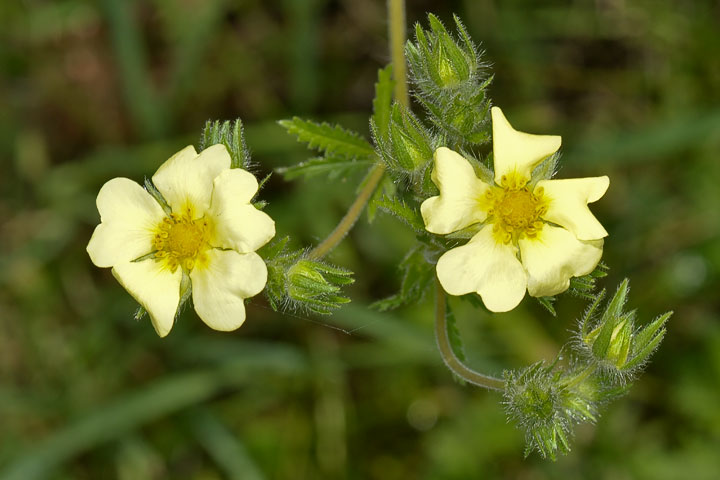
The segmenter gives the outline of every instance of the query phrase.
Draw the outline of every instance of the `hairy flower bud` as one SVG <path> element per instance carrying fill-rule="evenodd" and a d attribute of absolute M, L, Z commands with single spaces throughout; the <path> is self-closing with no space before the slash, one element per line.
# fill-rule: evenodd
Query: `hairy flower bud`
<path fill-rule="evenodd" d="M 629 291 L 629 284 L 627 279 L 621 283 L 612 299 L 608 303 L 603 313 L 598 318 L 595 313 L 604 295 L 604 291 L 597 296 L 581 321 L 578 342 L 580 353 L 596 362 L 602 369 L 624 381 L 633 376 L 644 364 L 662 340 L 666 332 L 665 324 L 673 312 L 665 313 L 643 328 L 635 329 L 635 311 L 624 312 L 623 308 Z"/>

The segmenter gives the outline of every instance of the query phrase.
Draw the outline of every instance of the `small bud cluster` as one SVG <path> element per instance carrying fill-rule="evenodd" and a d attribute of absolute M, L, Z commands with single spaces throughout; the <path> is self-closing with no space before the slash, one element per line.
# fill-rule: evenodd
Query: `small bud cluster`
<path fill-rule="evenodd" d="M 664 337 L 666 323 L 672 313 L 668 312 L 639 330 L 634 325 L 635 311 L 624 312 L 623 307 L 627 299 L 630 284 L 624 280 L 601 314 L 596 313 L 604 295 L 604 291 L 597 295 L 579 323 L 576 339 L 571 345 L 574 354 L 568 366 L 562 366 L 560 356 L 548 367 L 542 362 L 519 371 L 506 372 L 505 405 L 509 417 L 515 420 L 526 435 L 526 454 L 536 449 L 542 456 L 555 460 L 558 452 L 566 454 L 569 450 L 568 438 L 574 425 L 583 422 L 595 423 L 601 405 L 623 393 Z"/>
<path fill-rule="evenodd" d="M 431 14 L 427 17 L 431 28 L 425 31 L 418 23 L 416 27 L 415 43 L 408 42 L 406 46 L 406 54 L 409 64 L 412 82 L 416 88 L 415 96 L 428 112 L 431 122 L 448 135 L 446 144 L 455 146 L 456 148 L 482 144 L 488 141 L 490 137 L 488 117 L 490 102 L 486 94 L 491 78 L 484 75 L 484 65 L 481 61 L 481 53 L 473 43 L 459 17 L 454 17 L 459 36 L 457 41 L 450 35 L 438 18 Z"/>
<path fill-rule="evenodd" d="M 321 261 L 309 258 L 305 250 L 288 251 L 286 247 L 288 241 L 286 237 L 270 247 L 267 252 L 268 281 L 265 293 L 273 309 L 277 310 L 280 308 L 303 311 L 308 311 L 321 314 L 328 314 L 351 300 L 340 292 L 342 287 L 353 283 L 352 272 Z"/>

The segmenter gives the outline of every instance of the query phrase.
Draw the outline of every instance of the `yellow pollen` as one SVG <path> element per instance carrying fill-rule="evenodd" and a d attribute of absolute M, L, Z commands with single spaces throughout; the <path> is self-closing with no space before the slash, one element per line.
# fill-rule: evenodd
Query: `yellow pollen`
<path fill-rule="evenodd" d="M 534 193 L 526 187 L 512 189 L 500 188 L 495 187 L 487 196 L 490 203 L 488 213 L 494 217 L 494 228 L 495 238 L 502 243 L 508 243 L 513 239 L 517 239 L 524 236 L 534 237 L 542 227 L 540 216 L 547 211 L 547 203 L 543 197 L 543 192 L 540 188 Z"/>
<path fill-rule="evenodd" d="M 165 218 L 159 226 L 153 241 L 156 251 L 155 258 L 164 261 L 173 273 L 180 266 L 189 271 L 196 265 L 199 256 L 202 261 L 203 253 L 208 247 L 207 242 L 209 235 L 209 222 L 204 218 L 192 220 L 189 215 L 181 216 L 173 214 Z"/>

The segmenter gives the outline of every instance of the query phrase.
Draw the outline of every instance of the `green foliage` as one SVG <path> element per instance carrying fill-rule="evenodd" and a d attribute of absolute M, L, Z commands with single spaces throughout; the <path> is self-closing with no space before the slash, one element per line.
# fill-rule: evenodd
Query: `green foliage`
<path fill-rule="evenodd" d="M 556 152 L 540 163 L 533 171 L 531 176 L 530 185 L 535 185 L 538 181 L 551 179 L 557 172 L 558 167 L 558 163 L 560 156 L 559 152 Z"/>
<path fill-rule="evenodd" d="M 448 302 L 446 304 L 446 319 L 448 335 L 453 352 L 461 361 L 465 361 L 466 357 L 460 332 L 457 326 L 457 322 L 454 314 Z"/>
<path fill-rule="evenodd" d="M 375 152 L 372 146 L 357 133 L 347 130 L 338 125 L 333 126 L 326 123 L 317 123 L 296 117 L 290 120 L 282 120 L 277 122 L 291 134 L 296 136 L 299 141 L 307 144 L 309 148 L 320 150 L 327 156 L 340 156 L 350 159 L 372 160 L 375 156 Z"/>
<path fill-rule="evenodd" d="M 392 107 L 387 135 L 383 133 L 373 122 L 372 128 L 380 154 L 389 170 L 400 181 L 406 181 L 409 186 L 414 188 L 418 193 L 422 194 L 422 179 L 426 171 L 431 165 L 434 149 L 437 141 L 414 114 L 408 108 L 396 103 Z"/>
<path fill-rule="evenodd" d="M 200 151 L 216 144 L 224 144 L 228 151 L 231 157 L 231 168 L 240 168 L 247 169 L 250 165 L 250 154 L 245 142 L 242 121 L 238 118 L 232 122 L 228 121 L 207 121 L 203 130 L 200 141 Z"/>
<path fill-rule="evenodd" d="M 286 237 L 275 242 L 262 252 L 268 268 L 268 279 L 265 291 L 266 297 L 274 310 L 308 311 L 320 314 L 329 314 L 344 304 L 348 303 L 350 299 L 341 293 L 342 287 L 352 284 L 354 280 L 350 271 L 322 261 L 308 258 L 307 251 L 303 250 L 290 250 L 287 245 L 290 239 Z"/>
<path fill-rule="evenodd" d="M 309 178 L 313 176 L 326 175 L 329 180 L 334 180 L 349 175 L 360 169 L 366 169 L 374 163 L 370 160 L 360 160 L 353 158 L 339 157 L 316 157 L 292 166 L 277 168 L 276 171 L 284 176 L 285 180 L 292 180 L 301 177 Z"/>
<path fill-rule="evenodd" d="M 596 422 L 600 406 L 625 392 L 640 369 L 648 360 L 661 341 L 665 333 L 665 324 L 672 313 L 664 314 L 642 329 L 634 329 L 635 311 L 623 312 L 629 290 L 629 281 L 624 279 L 602 313 L 598 315 L 598 308 L 604 296 L 604 290 L 595 296 L 579 323 L 577 335 L 568 347 L 578 355 L 571 357 L 567 365 L 562 364 L 562 352 L 550 367 L 541 362 L 523 370 L 505 372 L 506 387 L 505 392 L 506 412 L 525 431 L 527 453 L 536 449 L 542 456 L 555 460 L 558 453 L 564 454 L 570 451 L 568 439 L 575 424 L 583 422 Z"/>
<path fill-rule="evenodd" d="M 392 65 L 386 67 L 378 70 L 378 80 L 375 86 L 375 97 L 373 100 L 373 114 L 370 121 L 374 126 L 373 130 L 377 130 L 380 134 L 382 140 L 386 139 L 390 120 L 394 82 L 392 78 Z"/>
<path fill-rule="evenodd" d="M 154 185 L 150 179 L 145 178 L 144 185 L 145 190 L 154 198 L 163 209 L 165 213 L 169 215 L 173 211 L 163 196 L 159 191 Z"/>
<path fill-rule="evenodd" d="M 418 246 L 409 251 L 399 266 L 402 278 L 400 291 L 392 296 L 376 302 L 370 306 L 380 311 L 385 311 L 394 309 L 404 305 L 417 302 L 422 299 L 434 278 L 434 267 L 427 262 L 424 253 L 425 248 L 422 246 Z"/>
<path fill-rule="evenodd" d="M 571 277 L 570 285 L 566 293 L 588 300 L 596 300 L 594 293 L 596 288 L 596 283 L 598 279 L 606 277 L 609 269 L 603 262 L 600 262 L 591 273 L 578 277 Z M 554 316 L 557 316 L 554 304 L 557 299 L 554 295 L 549 297 L 536 297 L 536 300 Z"/>
<path fill-rule="evenodd" d="M 424 235 L 426 234 L 424 223 L 421 215 L 417 208 L 413 208 L 410 206 L 398 196 L 389 197 L 384 195 L 377 203 L 377 207 L 381 210 L 387 212 L 413 229 L 416 233 Z"/>
<path fill-rule="evenodd" d="M 411 80 L 416 87 L 415 96 L 427 111 L 430 121 L 447 135 L 447 145 L 457 150 L 486 143 L 490 138 L 490 126 L 488 114 L 491 105 L 486 92 L 492 78 L 485 75 L 481 54 L 470 38 L 464 26 L 458 17 L 454 17 L 460 38 L 455 41 L 435 15 L 429 14 L 428 19 L 431 29 L 425 30 L 418 24 L 415 29 L 415 42 L 406 43 L 406 55 L 410 69 Z"/>
<path fill-rule="evenodd" d="M 668 312 L 660 316 L 644 328 L 635 328 L 635 311 L 624 312 L 624 308 L 629 290 L 629 282 L 626 278 L 621 284 L 614 295 L 608 302 L 602 314 L 597 314 L 599 304 L 604 296 L 604 291 L 597 295 L 588 309 L 580 320 L 575 347 L 579 354 L 597 363 L 601 369 L 617 382 L 625 382 L 633 379 L 659 345 L 666 332 L 665 324 L 673 313 Z"/>
<path fill-rule="evenodd" d="M 542 361 L 516 372 L 511 370 L 505 373 L 506 388 L 504 394 L 507 414 L 524 430 L 526 442 L 526 456 L 535 449 L 543 456 L 555 460 L 558 452 L 564 454 L 570 452 L 569 439 L 574 417 L 574 413 L 567 402 L 568 392 L 559 384 L 560 374 L 553 365 L 547 366 Z"/>

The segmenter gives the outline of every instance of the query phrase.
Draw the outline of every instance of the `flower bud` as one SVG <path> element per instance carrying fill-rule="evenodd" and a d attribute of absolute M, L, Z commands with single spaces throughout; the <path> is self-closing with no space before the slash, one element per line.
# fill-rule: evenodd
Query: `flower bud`
<path fill-rule="evenodd" d="M 622 283 L 613 297 L 608 303 L 599 319 L 593 318 L 598 306 L 604 295 L 604 292 L 597 296 L 581 322 L 579 336 L 581 341 L 580 345 L 582 353 L 598 363 L 603 369 L 609 373 L 618 375 L 623 380 L 633 375 L 647 360 L 661 341 L 666 331 L 665 324 L 673 312 L 667 313 L 659 317 L 642 329 L 635 329 L 635 311 L 623 312 L 623 307 L 626 301 L 629 288 L 629 284 L 626 278 Z"/>
<path fill-rule="evenodd" d="M 392 110 L 389 128 L 389 149 L 387 161 L 395 168 L 406 172 L 411 173 L 423 170 L 433 158 L 432 141 L 430 135 L 417 118 L 406 108 L 396 103 Z"/>

